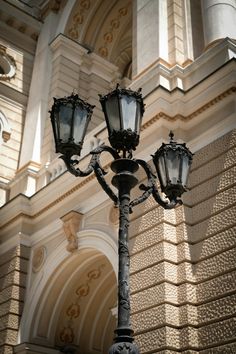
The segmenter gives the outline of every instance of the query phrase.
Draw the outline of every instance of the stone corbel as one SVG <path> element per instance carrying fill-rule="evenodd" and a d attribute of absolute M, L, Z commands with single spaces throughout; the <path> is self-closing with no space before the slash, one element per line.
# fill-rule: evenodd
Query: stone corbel
<path fill-rule="evenodd" d="M 78 243 L 77 234 L 83 216 L 84 215 L 80 213 L 75 211 L 71 211 L 65 215 L 61 217 L 61 219 L 63 223 L 63 229 L 65 233 L 68 243 L 66 248 L 68 252 L 72 252 L 78 249 Z"/>
<path fill-rule="evenodd" d="M 3 130 L 2 133 L 2 138 L 5 144 L 10 138 L 11 134 L 11 133 L 7 131 Z"/>

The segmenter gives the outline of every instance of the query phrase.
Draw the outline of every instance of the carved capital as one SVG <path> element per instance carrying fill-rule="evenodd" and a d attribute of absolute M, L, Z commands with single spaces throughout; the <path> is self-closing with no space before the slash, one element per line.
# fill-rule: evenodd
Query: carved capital
<path fill-rule="evenodd" d="M 68 242 L 67 247 L 66 246 L 67 251 L 72 252 L 77 249 L 78 249 L 78 243 L 77 234 L 83 214 L 79 213 L 75 211 L 71 211 L 65 215 L 61 217 L 61 219 L 63 223 L 63 229 Z"/>

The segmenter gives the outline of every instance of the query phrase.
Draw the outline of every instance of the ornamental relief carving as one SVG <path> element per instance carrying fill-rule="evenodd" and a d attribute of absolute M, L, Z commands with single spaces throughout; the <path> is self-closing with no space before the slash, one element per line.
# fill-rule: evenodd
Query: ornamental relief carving
<path fill-rule="evenodd" d="M 73 17 L 71 26 L 68 30 L 68 33 L 69 37 L 75 40 L 78 40 L 79 36 L 79 29 L 83 23 L 88 11 L 90 8 L 91 4 L 90 0 L 83 0 L 81 1 L 80 1 L 78 10 Z"/>
<path fill-rule="evenodd" d="M 127 16 L 129 10 L 128 6 L 127 6 L 119 9 L 116 17 L 111 20 L 108 28 L 103 36 L 103 44 L 98 50 L 99 53 L 102 57 L 107 58 L 109 54 L 109 46 L 113 41 L 113 40 L 115 37 L 116 33 L 121 26 L 123 17 Z"/>
<path fill-rule="evenodd" d="M 12 79 L 16 74 L 16 64 L 14 58 L 8 54 L 7 53 L 7 49 L 5 46 L 1 45 L 0 46 L 0 81 L 6 81 Z"/>
<path fill-rule="evenodd" d="M 60 327 L 59 332 L 59 340 L 62 344 L 66 345 L 70 344 L 74 344 L 75 334 L 75 320 L 78 320 L 82 311 L 83 306 L 82 301 L 84 299 L 90 294 L 91 288 L 94 284 L 100 277 L 103 269 L 105 268 L 105 264 L 101 264 L 96 268 L 93 269 L 88 272 L 86 278 L 87 278 L 85 282 L 81 284 L 75 289 L 74 293 L 71 298 L 72 298 L 69 304 L 65 309 L 63 318 L 64 318 L 63 323 Z"/>
<path fill-rule="evenodd" d="M 46 248 L 44 246 L 40 246 L 40 247 L 35 248 L 33 252 L 32 263 L 32 269 L 34 273 L 38 272 L 42 267 L 45 262 L 46 258 Z"/>

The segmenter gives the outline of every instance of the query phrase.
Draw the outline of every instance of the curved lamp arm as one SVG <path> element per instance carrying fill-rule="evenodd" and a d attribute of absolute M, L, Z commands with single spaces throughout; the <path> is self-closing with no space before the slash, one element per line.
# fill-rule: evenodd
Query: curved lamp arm
<path fill-rule="evenodd" d="M 145 192 L 142 195 L 135 199 L 130 203 L 130 209 L 132 213 L 132 207 L 141 203 L 144 201 L 152 194 L 156 202 L 164 208 L 167 209 L 172 209 L 178 204 L 182 204 L 182 202 L 180 199 L 176 199 L 171 201 L 164 201 L 161 196 L 156 186 L 156 177 L 152 171 L 152 170 L 148 163 L 140 159 L 136 159 L 135 161 L 143 168 L 146 173 L 148 180 L 148 181 L 147 185 L 142 184 L 138 187 Z"/>
<path fill-rule="evenodd" d="M 120 158 L 120 157 L 116 150 L 106 145 L 102 145 L 93 150 L 90 154 L 92 155 L 91 159 L 87 168 L 83 171 L 78 167 L 74 167 L 80 162 L 77 160 L 72 160 L 69 155 L 64 155 L 60 156 L 65 163 L 68 170 L 72 174 L 77 177 L 85 177 L 89 175 L 94 171 L 94 172 L 99 183 L 103 189 L 112 200 L 117 207 L 118 203 L 118 197 L 109 186 L 106 181 L 104 177 L 106 173 L 100 164 L 100 156 L 102 152 L 106 152 L 110 153 L 115 160 Z"/>

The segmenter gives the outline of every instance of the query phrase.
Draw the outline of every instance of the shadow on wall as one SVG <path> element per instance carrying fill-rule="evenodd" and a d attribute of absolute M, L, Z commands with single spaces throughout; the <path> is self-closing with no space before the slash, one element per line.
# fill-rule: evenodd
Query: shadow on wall
<path fill-rule="evenodd" d="M 236 140 L 236 132 L 233 131 L 195 153 L 190 180 L 191 190 L 184 195 L 184 205 L 170 211 L 163 209 L 151 198 L 136 208 L 131 216 L 130 235 L 131 269 L 131 297 L 132 325 L 135 332 L 135 339 L 141 351 L 153 350 L 166 350 L 170 348 L 177 350 L 207 350 L 211 347 L 221 347 L 224 343 L 233 342 L 234 324 L 232 316 L 235 312 L 235 256 L 235 242 L 236 189 L 235 178 L 236 166 L 235 162 Z M 141 193 L 136 190 L 136 195 Z"/>
<path fill-rule="evenodd" d="M 189 298 L 187 293 L 186 300 L 196 306 L 194 311 L 195 317 L 189 320 L 198 328 L 198 347 L 202 349 L 217 345 L 218 346 L 228 342 L 234 341 L 234 325 L 232 316 L 235 311 L 233 304 L 236 296 L 231 294 L 236 287 L 235 280 L 235 262 L 236 252 L 235 248 L 236 242 L 235 236 L 236 228 L 235 222 L 236 208 L 236 191 L 235 176 L 236 166 L 235 162 L 236 142 L 236 132 L 233 131 L 224 136 L 205 147 L 195 154 L 190 180 L 191 192 L 186 194 L 184 198 L 184 213 L 186 233 L 185 248 L 190 252 L 186 256 L 186 263 L 185 270 L 187 282 L 194 284 L 194 296 Z"/>

